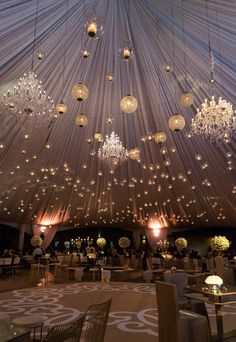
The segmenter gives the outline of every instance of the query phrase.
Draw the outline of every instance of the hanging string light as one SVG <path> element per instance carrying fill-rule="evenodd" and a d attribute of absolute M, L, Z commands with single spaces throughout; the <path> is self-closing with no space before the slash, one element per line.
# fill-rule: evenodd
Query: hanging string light
<path fill-rule="evenodd" d="M 132 57 L 133 57 L 133 51 L 131 43 L 127 40 L 126 40 L 120 50 L 121 57 L 128 63 L 126 64 L 127 68 L 128 82 L 128 88 L 130 92 L 130 69 L 131 65 L 130 65 Z M 138 107 L 138 102 L 136 98 L 130 94 L 128 94 L 122 98 L 120 102 L 120 105 L 122 112 L 130 114 L 136 111 Z M 129 6 L 128 13 L 128 18 L 130 15 L 130 8 Z M 130 7 L 130 2 L 129 5 Z"/>
<path fill-rule="evenodd" d="M 65 85 L 65 71 L 66 53 L 67 34 L 68 22 L 67 24 L 68 10 L 68 0 L 67 0 L 66 5 L 66 14 L 65 12 L 66 18 L 65 27 L 64 42 L 64 46 L 63 63 L 63 67 L 62 88 L 62 92 Z M 65 114 L 67 111 L 67 106 L 62 100 L 56 105 L 56 109 L 59 114 Z"/>
<path fill-rule="evenodd" d="M 86 85 L 82 83 L 77 83 L 79 84 L 74 85 L 72 89 L 72 98 L 77 101 L 81 102 L 87 99 L 89 95 L 89 91 Z M 83 48 L 84 40 L 84 34 L 82 31 L 82 38 L 81 40 L 82 46 Z M 81 74 L 82 72 L 82 58 L 81 60 Z M 83 4 L 83 15 L 84 13 L 84 2 Z M 83 55 L 82 57 L 84 57 Z M 86 58 L 85 59 L 86 61 Z"/>
<path fill-rule="evenodd" d="M 165 133 L 161 131 L 157 132 L 151 137 L 155 140 L 156 143 L 160 144 L 164 143 L 167 139 L 167 137 Z M 158 95 L 158 110 L 159 114 L 161 111 L 160 100 L 161 102 L 160 86 L 160 58 L 158 57 L 157 65 L 158 77 L 159 82 L 158 83 L 158 89 L 157 87 Z M 159 34 L 158 23 L 158 19 L 156 24 L 157 38 L 157 52 L 159 49 Z"/>
<path fill-rule="evenodd" d="M 187 67 L 186 50 L 185 31 L 184 19 L 184 15 L 183 0 L 181 0 L 182 14 L 182 25 L 183 31 L 182 29 L 183 35 L 184 54 L 184 59 L 183 59 L 185 71 L 185 89 L 189 88 L 188 87 L 187 82 Z M 186 91 L 180 96 L 179 101 L 179 102 L 182 106 L 187 107 L 191 106 L 193 104 L 194 98 L 193 94 L 190 91 Z"/>
<path fill-rule="evenodd" d="M 182 130 L 185 126 L 185 120 L 181 113 L 176 113 L 170 117 L 168 122 L 170 130 L 177 132 Z M 174 37 L 174 31 L 173 24 L 174 20 L 173 15 L 173 5 L 171 8 L 172 30 L 172 45 L 173 53 L 174 67 L 174 71 L 176 70 L 175 65 L 175 51 L 174 44 L 175 46 Z M 175 87 L 175 101 L 176 99 L 176 85 Z M 175 80 L 177 81 L 176 75 L 174 73 Z"/>

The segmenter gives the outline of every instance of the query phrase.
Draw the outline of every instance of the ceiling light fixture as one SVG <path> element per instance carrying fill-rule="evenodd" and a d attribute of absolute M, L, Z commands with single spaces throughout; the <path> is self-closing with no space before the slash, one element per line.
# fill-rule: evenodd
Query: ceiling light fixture
<path fill-rule="evenodd" d="M 106 136 L 103 145 L 99 148 L 98 153 L 98 158 L 108 165 L 109 168 L 113 170 L 117 166 L 122 162 L 123 162 L 127 159 L 128 155 L 128 151 L 123 146 L 121 141 L 117 134 L 113 131 L 112 131 L 110 135 L 111 136 Z"/>
<path fill-rule="evenodd" d="M 185 121 L 184 117 L 180 114 L 176 113 L 176 114 L 170 117 L 168 124 L 169 124 L 169 128 L 173 131 L 181 131 L 185 126 Z"/>
<path fill-rule="evenodd" d="M 128 114 L 132 113 L 136 111 L 138 106 L 138 102 L 136 98 L 130 95 L 127 95 L 121 99 L 120 104 L 121 108 L 124 113 L 128 113 Z"/>
<path fill-rule="evenodd" d="M 104 29 L 102 25 L 100 24 L 98 19 L 96 15 L 94 13 L 90 15 L 85 24 L 86 30 L 86 32 L 89 37 L 89 38 L 96 39 L 100 38 L 103 34 L 104 33 Z"/>
<path fill-rule="evenodd" d="M 212 95 L 210 102 L 206 99 L 202 104 L 200 109 L 197 109 L 197 114 L 192 120 L 191 128 L 193 133 L 199 135 L 203 135 L 207 138 L 212 141 L 218 142 L 222 141 L 228 143 L 230 142 L 230 138 L 236 129 L 236 116 L 231 103 L 225 100 L 220 97 L 218 101 L 219 102 L 215 101 L 215 97 Z"/>

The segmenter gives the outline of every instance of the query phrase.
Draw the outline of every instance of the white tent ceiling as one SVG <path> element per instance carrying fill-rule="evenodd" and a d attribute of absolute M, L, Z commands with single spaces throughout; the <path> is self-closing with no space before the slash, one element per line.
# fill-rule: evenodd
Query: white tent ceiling
<path fill-rule="evenodd" d="M 60 224 L 74 226 L 106 225 L 132 227 L 145 224 L 149 218 L 159 218 L 160 224 L 170 227 L 226 226 L 233 227 L 236 221 L 235 135 L 229 144 L 217 145 L 199 136 L 189 137 L 191 121 L 204 99 L 210 97 L 212 93 L 231 102 L 236 110 L 235 82 L 236 78 L 236 1 L 162 0 L 67 0 L 38 0 L 38 14 L 36 15 L 37 1 L 10 0 L 0 3 L 1 28 L 0 33 L 1 87 L 2 94 L 13 87 L 25 73 L 30 72 L 33 58 L 33 70 L 41 81 L 46 93 L 57 103 L 63 99 L 69 110 L 50 125 L 45 124 L 35 127 L 28 140 L 23 137 L 28 131 L 27 122 L 19 123 L 3 105 L 1 110 L 0 151 L 0 219 L 4 221 L 45 224 Z M 140 162 L 129 159 L 117 167 L 113 173 L 96 157 L 100 143 L 93 141 L 89 144 L 87 139 L 93 139 L 95 132 L 101 132 L 103 138 L 113 130 L 118 134 L 125 148 L 129 150 L 136 147 L 140 149 Z M 84 22 L 94 12 L 104 27 L 104 34 L 97 40 L 87 37 Z M 139 103 L 137 111 L 131 114 L 121 113 L 120 99 L 129 93 L 136 97 Z M 177 112 L 182 112 L 187 124 L 182 132 L 172 132 L 168 126 L 168 119 Z M 88 86 L 89 96 L 86 101 L 77 102 L 71 98 L 72 87 L 81 81 Z M 129 62 L 122 60 L 119 50 L 126 39 L 133 45 L 134 57 Z M 143 142 L 142 137 L 164 130 L 167 136 L 167 142 L 160 147 L 154 140 Z M 195 97 L 193 105 L 187 108 L 179 104 L 179 97 L 185 91 L 191 91 Z M 208 60 L 209 38 L 215 62 L 213 91 L 210 81 L 210 70 Z M 85 112 L 89 121 L 87 127 L 81 128 L 74 123 L 77 115 Z M 84 47 L 88 48 L 91 54 L 86 60 L 80 55 Z M 105 76 L 111 72 L 114 77 L 113 82 L 108 82 Z M 163 68 L 169 64 L 174 70 L 168 73 Z M 45 53 L 42 61 L 37 58 L 38 52 Z M 161 147 L 167 147 L 167 154 L 161 154 Z M 108 124 L 106 119 L 113 116 L 113 124 Z"/>

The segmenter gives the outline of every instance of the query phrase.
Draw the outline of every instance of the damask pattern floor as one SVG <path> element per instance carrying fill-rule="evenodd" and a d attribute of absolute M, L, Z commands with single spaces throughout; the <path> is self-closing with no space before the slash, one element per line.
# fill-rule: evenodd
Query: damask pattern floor
<path fill-rule="evenodd" d="M 118 342 L 122 341 L 137 342 L 151 342 L 158 341 L 157 327 L 158 321 L 156 306 L 156 296 L 154 284 L 134 283 L 111 283 L 107 284 L 96 282 L 87 283 L 59 284 L 55 285 L 49 284 L 44 287 L 37 287 L 10 291 L 0 294 L 0 312 L 8 313 L 12 319 L 16 317 L 24 315 L 39 314 L 45 317 L 45 322 L 44 333 L 52 326 L 58 323 L 65 323 L 77 317 L 80 313 L 84 312 L 88 305 L 102 302 L 112 297 L 112 304 L 110 312 L 106 335 L 105 342 Z M 236 306 L 228 305 L 224 307 L 224 327 L 226 332 L 235 328 L 235 324 Z M 208 305 L 208 310 L 213 334 L 216 334 L 214 307 Z"/>

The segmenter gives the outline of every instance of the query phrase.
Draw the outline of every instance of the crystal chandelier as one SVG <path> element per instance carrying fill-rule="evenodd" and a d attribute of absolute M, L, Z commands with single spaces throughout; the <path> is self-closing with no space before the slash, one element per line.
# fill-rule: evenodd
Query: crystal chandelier
<path fill-rule="evenodd" d="M 236 116 L 231 103 L 225 100 L 220 97 L 217 104 L 215 100 L 214 96 L 212 96 L 210 102 L 206 98 L 200 109 L 197 109 L 197 114 L 192 120 L 191 128 L 193 133 L 199 135 L 201 134 L 212 141 L 218 142 L 223 141 L 227 143 L 229 142 L 232 135 L 236 128 Z"/>
<path fill-rule="evenodd" d="M 25 127 L 32 128 L 50 121 L 57 117 L 55 113 L 53 100 L 48 96 L 46 94 L 42 87 L 41 82 L 37 78 L 36 74 L 29 72 L 29 74 L 24 74 L 22 78 L 21 77 L 18 84 L 14 86 L 13 90 L 8 90 L 7 94 L 4 94 L 2 98 L 2 102 L 7 114 L 11 113 L 11 116 L 21 123 Z"/>
<path fill-rule="evenodd" d="M 113 169 L 120 163 L 126 160 L 128 156 L 128 150 L 123 147 L 119 137 L 118 136 L 113 130 L 110 135 L 111 136 L 106 136 L 105 140 L 102 146 L 99 148 L 98 153 L 98 158 L 108 165 L 111 169 Z"/>

